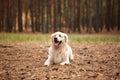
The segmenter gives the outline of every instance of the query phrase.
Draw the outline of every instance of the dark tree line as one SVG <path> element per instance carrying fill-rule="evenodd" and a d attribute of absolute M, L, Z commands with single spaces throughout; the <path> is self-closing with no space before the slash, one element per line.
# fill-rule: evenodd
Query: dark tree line
<path fill-rule="evenodd" d="M 118 19 L 120 18 L 120 0 L 0 0 L 0 32 L 36 32 L 47 33 L 57 31 L 61 31 L 73 33 L 73 32 L 77 32 L 79 33 L 83 31 L 86 32 L 90 33 L 95 32 L 101 32 L 104 30 L 108 31 L 109 32 L 115 30 L 120 31 L 120 24 Z"/>

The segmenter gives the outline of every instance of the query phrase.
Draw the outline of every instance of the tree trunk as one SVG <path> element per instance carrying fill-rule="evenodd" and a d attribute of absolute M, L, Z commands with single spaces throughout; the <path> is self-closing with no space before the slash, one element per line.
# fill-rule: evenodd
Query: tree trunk
<path fill-rule="evenodd" d="M 118 0 L 118 31 L 120 31 L 120 0 Z"/>
<path fill-rule="evenodd" d="M 12 17 L 13 18 L 12 21 L 13 31 L 16 32 L 16 21 L 17 11 L 17 7 L 16 9 L 17 5 L 17 0 L 14 0 L 13 3 L 13 4 Z"/>
<path fill-rule="evenodd" d="M 35 30 L 36 32 L 40 32 L 40 0 L 36 0 L 35 3 L 36 4 L 35 7 Z"/>
<path fill-rule="evenodd" d="M 62 31 L 61 28 L 61 0 L 58 0 L 57 4 L 58 4 L 57 14 L 58 24 L 58 30 L 61 31 Z M 66 1 L 67 1 L 68 0 L 66 0 Z"/>
<path fill-rule="evenodd" d="M 35 32 L 35 22 L 34 24 L 35 20 L 34 22 L 35 10 L 35 4 L 34 6 L 35 1 L 34 3 L 35 0 L 31 0 L 30 7 L 30 11 L 31 23 L 32 32 Z"/>
<path fill-rule="evenodd" d="M 103 10 L 103 0 L 99 0 L 100 4 L 98 5 L 100 5 L 99 10 L 99 22 L 100 20 L 99 25 L 100 29 L 99 27 L 99 32 L 101 32 L 103 28 L 104 24 L 104 22 L 103 24 L 104 20 L 103 13 L 104 15 Z"/>
<path fill-rule="evenodd" d="M 25 16 L 25 25 L 24 25 L 26 33 L 28 30 L 28 23 L 29 25 L 28 21 L 29 23 L 28 16 L 29 11 L 28 13 L 29 9 L 30 2 L 27 0 L 26 0 L 24 4 Z"/>
<path fill-rule="evenodd" d="M 77 0 L 77 22 L 76 20 L 77 24 L 77 29 L 79 30 L 77 30 L 80 34 L 81 30 L 80 26 L 81 24 L 80 20 L 81 18 L 81 7 L 80 9 L 81 4 L 81 0 Z"/>
<path fill-rule="evenodd" d="M 4 31 L 3 30 L 4 25 L 3 27 L 4 23 L 4 17 L 5 13 L 3 12 L 5 11 L 4 8 L 5 10 L 4 3 L 6 3 L 2 0 L 0 0 L 0 32 Z"/>
<path fill-rule="evenodd" d="M 7 15 L 6 22 L 7 20 L 6 24 L 7 22 L 6 28 L 6 32 L 12 32 L 12 2 L 10 0 L 8 1 L 7 10 Z"/>
<path fill-rule="evenodd" d="M 48 28 L 47 33 L 52 31 L 52 2 L 51 1 L 53 0 L 51 0 L 47 2 L 47 26 Z"/>
<path fill-rule="evenodd" d="M 54 0 L 54 32 L 55 32 L 59 29 L 57 28 L 58 26 L 58 1 L 56 0 Z"/>
<path fill-rule="evenodd" d="M 45 14 L 46 16 L 45 11 L 45 4 L 44 0 L 42 0 L 42 32 L 45 33 L 45 23 L 46 25 L 45 20 Z"/>
<path fill-rule="evenodd" d="M 45 1 L 46 5 L 46 15 L 45 19 L 46 23 L 45 28 L 45 33 L 49 33 L 48 32 L 49 27 L 48 29 L 48 23 L 49 13 L 48 15 L 49 9 L 48 11 L 49 7 L 48 9 L 49 1 L 45 0 L 46 2 Z"/>
<path fill-rule="evenodd" d="M 75 12 L 75 7 L 74 9 L 75 5 L 75 0 L 71 0 L 71 1 L 70 5 L 71 4 L 70 8 L 71 8 L 70 12 L 71 11 L 70 15 L 71 17 L 70 21 L 71 19 L 70 24 L 71 28 L 70 28 L 72 32 L 75 32 L 75 26 L 74 21 L 75 23 L 75 16 L 74 18 Z"/>
<path fill-rule="evenodd" d="M 86 25 L 86 18 L 87 18 L 87 15 L 86 15 L 87 13 L 85 14 L 85 7 L 86 7 L 86 3 L 83 0 L 80 1 L 84 4 L 81 5 L 83 8 L 82 8 L 82 18 L 81 21 L 82 21 L 82 27 L 84 31 Z M 83 5 L 83 6 L 82 5 Z"/>
<path fill-rule="evenodd" d="M 111 32 L 110 31 L 111 23 L 110 24 L 111 18 L 111 14 L 110 16 L 111 12 L 111 0 L 106 0 L 106 12 L 107 10 L 106 15 L 106 27 L 107 31 Z"/>
<path fill-rule="evenodd" d="M 92 33 L 92 1 L 91 0 L 87 0 L 87 1 L 86 4 L 87 2 L 86 8 L 87 6 L 87 31 L 88 33 Z"/>
<path fill-rule="evenodd" d="M 100 25 L 99 24 L 100 20 L 99 13 L 99 0 L 96 0 L 96 23 L 95 27 L 94 25 L 95 29 L 94 28 L 95 32 L 99 32 L 99 29 Z"/>
<path fill-rule="evenodd" d="M 18 0 L 18 28 L 19 32 L 23 32 L 23 28 L 22 19 L 22 1 L 20 0 Z"/>

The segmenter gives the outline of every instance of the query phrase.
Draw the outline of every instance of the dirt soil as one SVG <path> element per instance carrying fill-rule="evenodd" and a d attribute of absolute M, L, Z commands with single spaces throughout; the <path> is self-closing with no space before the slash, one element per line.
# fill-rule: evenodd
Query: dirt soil
<path fill-rule="evenodd" d="M 58 64 L 47 67 L 48 66 L 43 66 L 44 63 L 47 58 L 47 49 L 49 48 L 50 44 L 44 43 L 32 42 L 28 42 L 26 43 L 0 43 L 0 80 L 120 80 L 120 43 L 89 43 L 85 42 L 77 43 L 70 43 L 71 48 L 72 47 L 74 54 L 75 59 L 68 65 L 66 65 L 62 66 Z"/>

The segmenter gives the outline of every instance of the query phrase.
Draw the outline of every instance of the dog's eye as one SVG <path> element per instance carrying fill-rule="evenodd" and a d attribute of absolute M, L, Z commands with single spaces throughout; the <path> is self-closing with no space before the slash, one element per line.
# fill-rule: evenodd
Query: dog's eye
<path fill-rule="evenodd" d="M 61 37 L 61 35 L 58 36 Z"/>

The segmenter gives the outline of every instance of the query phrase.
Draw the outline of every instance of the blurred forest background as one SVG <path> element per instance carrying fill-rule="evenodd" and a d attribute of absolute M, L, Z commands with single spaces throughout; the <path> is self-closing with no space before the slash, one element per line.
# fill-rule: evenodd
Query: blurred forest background
<path fill-rule="evenodd" d="M 114 31 L 120 31 L 120 24 L 118 19 L 120 18 L 120 0 L 0 0 L 0 32 L 14 32 L 12 33 L 21 32 L 32 32 L 49 33 L 57 31 L 60 31 L 72 33 L 80 33 L 84 32 L 89 33 L 98 33 L 105 31 L 109 32 Z"/>

